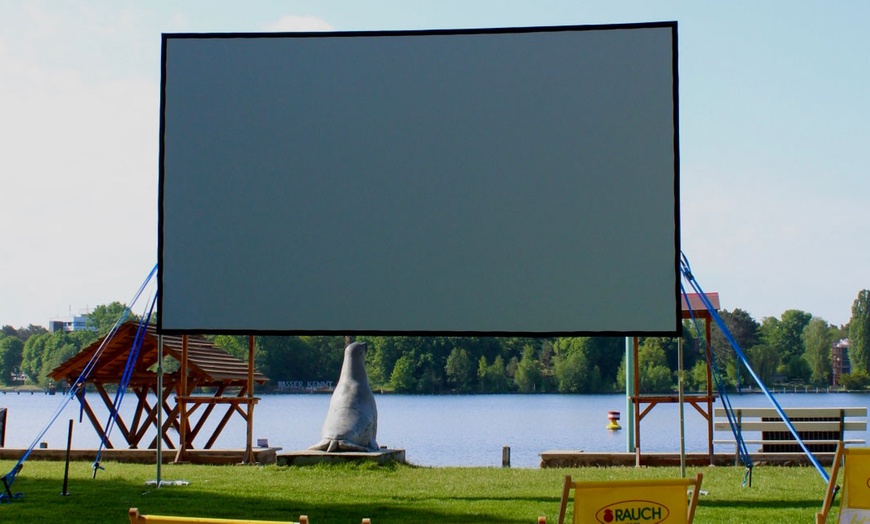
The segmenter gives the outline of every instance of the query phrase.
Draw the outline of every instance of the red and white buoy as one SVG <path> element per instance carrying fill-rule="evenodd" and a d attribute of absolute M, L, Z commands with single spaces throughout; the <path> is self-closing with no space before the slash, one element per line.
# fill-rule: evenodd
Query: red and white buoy
<path fill-rule="evenodd" d="M 608 411 L 608 419 L 609 421 L 606 427 L 606 429 L 613 431 L 617 430 L 621 430 L 621 427 L 618 422 L 620 418 L 620 412 L 616 411 Z"/>

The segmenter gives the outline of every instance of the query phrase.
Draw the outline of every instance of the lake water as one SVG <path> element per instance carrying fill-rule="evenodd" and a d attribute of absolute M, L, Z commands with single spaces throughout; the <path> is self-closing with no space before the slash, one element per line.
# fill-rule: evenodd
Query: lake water
<path fill-rule="evenodd" d="M 626 451 L 626 431 L 607 431 L 607 411 L 620 411 L 625 425 L 627 404 L 624 395 L 546 395 L 460 395 L 442 396 L 376 395 L 378 410 L 378 441 L 381 446 L 405 449 L 408 462 L 428 466 L 501 466 L 502 446 L 510 446 L 512 467 L 538 468 L 540 452 L 556 449 L 598 452 Z M 65 448 L 69 419 L 74 419 L 73 448 L 96 448 L 100 441 L 86 417 L 80 424 L 77 400 L 70 402 L 43 436 L 38 438 L 66 397 L 60 395 L 0 393 L 0 406 L 8 409 L 6 448 L 27 448 L 34 442 L 46 442 L 49 448 Z M 255 409 L 254 439 L 268 439 L 269 445 L 292 451 L 304 449 L 318 442 L 330 399 L 328 394 L 263 395 Z M 677 404 L 660 404 L 645 416 L 640 427 L 644 452 L 679 452 L 679 413 Z M 832 393 L 826 394 L 778 393 L 774 396 L 783 407 L 810 406 L 850 407 L 870 405 L 870 394 Z M 706 421 L 689 405 L 685 405 L 686 449 L 690 452 L 707 452 Z M 241 448 L 245 446 L 246 427 L 240 416 L 233 416 L 213 448 Z M 730 396 L 733 407 L 771 406 L 767 398 L 759 393 Z M 208 427 L 193 444 L 200 449 L 227 408 L 219 406 L 210 417 Z M 88 394 L 88 401 L 105 425 L 107 411 L 97 394 Z M 122 407 L 123 420 L 130 422 L 136 398 L 130 394 Z M 116 447 L 126 447 L 117 427 L 110 436 Z M 870 441 L 870 434 L 849 436 Z M 716 451 L 734 452 L 732 444 Z M 717 432 L 716 439 L 729 437 Z"/>

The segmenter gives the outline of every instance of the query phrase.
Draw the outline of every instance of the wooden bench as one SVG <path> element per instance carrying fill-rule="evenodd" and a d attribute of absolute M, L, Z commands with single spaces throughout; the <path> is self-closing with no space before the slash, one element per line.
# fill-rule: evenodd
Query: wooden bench
<path fill-rule="evenodd" d="M 867 407 L 862 407 L 791 407 L 782 409 L 810 452 L 835 454 L 839 441 L 848 444 L 862 444 L 866 441 L 861 438 L 846 438 L 847 432 L 865 432 L 867 428 Z M 773 407 L 760 408 L 733 408 L 733 423 L 745 444 L 760 444 L 759 453 L 804 453 L 787 426 Z M 733 433 L 724 408 L 714 408 L 714 431 Z M 714 444 L 731 444 L 736 446 L 736 441 L 732 438 L 725 440 L 714 440 Z"/>
<path fill-rule="evenodd" d="M 199 517 L 190 517 L 155 515 L 144 515 L 140 514 L 137 508 L 129 508 L 129 518 L 131 524 L 191 524 L 195 523 L 200 524 L 309 524 L 308 517 L 304 515 L 301 515 L 298 522 L 284 521 L 272 521 L 237 519 L 230 519 Z M 364 517 L 361 524 L 371 524 L 370 519 Z"/>

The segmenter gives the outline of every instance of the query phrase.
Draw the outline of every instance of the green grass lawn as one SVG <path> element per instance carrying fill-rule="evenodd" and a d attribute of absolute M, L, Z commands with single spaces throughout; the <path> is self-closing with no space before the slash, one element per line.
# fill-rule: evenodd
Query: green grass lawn
<path fill-rule="evenodd" d="M 296 520 L 301 513 L 309 516 L 311 524 L 358 523 L 362 517 L 371 517 L 373 524 L 441 522 L 462 523 L 534 523 L 539 515 L 546 515 L 548 523 L 556 523 L 563 478 L 568 473 L 578 480 L 594 480 L 679 477 L 679 468 L 588 468 L 556 469 L 430 468 L 407 466 L 340 465 L 307 467 L 167 465 L 162 468 L 163 480 L 187 480 L 190 485 L 158 488 L 146 486 L 146 481 L 155 479 L 155 466 L 106 463 L 93 480 L 91 463 L 75 462 L 70 465 L 69 496 L 62 496 L 64 464 L 60 462 L 28 461 L 13 483 L 13 491 L 24 493 L 24 497 L 0 506 L 0 522 L 19 523 L 79 522 L 126 523 L 128 507 L 138 507 L 141 513 L 205 517 Z M 688 468 L 688 476 L 701 471 L 705 476 L 695 521 L 701 523 L 811 523 L 824 495 L 825 485 L 815 469 L 804 467 L 755 467 L 752 487 L 742 487 L 744 469 L 735 467 Z M 0 460 L 0 474 L 6 474 L 15 463 Z"/>

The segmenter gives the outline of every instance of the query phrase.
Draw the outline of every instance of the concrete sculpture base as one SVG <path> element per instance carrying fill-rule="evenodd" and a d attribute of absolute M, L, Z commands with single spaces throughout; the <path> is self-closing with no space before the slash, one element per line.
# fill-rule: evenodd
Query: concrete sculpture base
<path fill-rule="evenodd" d="M 365 452 L 351 451 L 329 452 L 314 450 L 306 450 L 291 452 L 281 452 L 277 454 L 277 466 L 302 466 L 329 463 L 364 462 L 375 462 L 382 465 L 392 462 L 406 463 L 405 449 L 381 449 L 377 451 Z"/>

